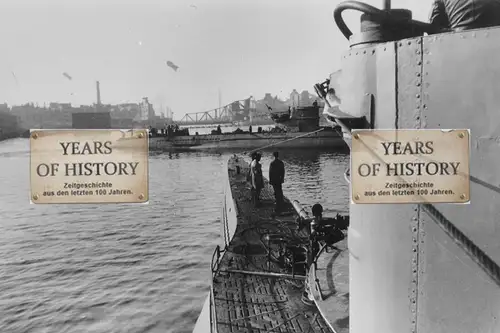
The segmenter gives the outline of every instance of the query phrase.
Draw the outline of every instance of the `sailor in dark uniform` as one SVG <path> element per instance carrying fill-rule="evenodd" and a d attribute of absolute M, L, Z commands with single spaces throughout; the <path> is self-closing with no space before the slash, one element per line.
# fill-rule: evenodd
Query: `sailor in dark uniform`
<path fill-rule="evenodd" d="M 345 238 L 344 232 L 349 226 L 349 219 L 339 215 L 335 218 L 323 218 L 323 208 L 321 204 L 315 204 L 312 208 L 313 219 L 310 226 L 310 233 L 313 258 L 316 256 L 320 248 L 319 241 L 322 241 L 331 246 Z"/>
<path fill-rule="evenodd" d="M 279 213 L 281 211 L 283 204 L 283 194 L 282 185 L 284 182 L 285 170 L 284 163 L 279 158 L 279 152 L 273 152 L 274 160 L 270 163 L 269 170 L 269 183 L 273 186 L 276 203 L 275 213 Z"/>
<path fill-rule="evenodd" d="M 463 30 L 483 28 L 500 25 L 500 0 L 435 0 L 433 4 L 430 16 L 430 23 L 439 29 L 444 30 L 452 30 L 459 31 Z"/>

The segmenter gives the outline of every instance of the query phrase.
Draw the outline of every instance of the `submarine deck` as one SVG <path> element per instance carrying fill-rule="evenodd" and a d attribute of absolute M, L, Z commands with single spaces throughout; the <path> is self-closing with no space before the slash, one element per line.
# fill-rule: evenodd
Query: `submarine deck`
<path fill-rule="evenodd" d="M 301 300 L 305 285 L 305 275 L 289 276 L 290 273 L 279 260 L 268 260 L 268 248 L 272 257 L 277 257 L 280 246 L 267 242 L 266 235 L 271 234 L 286 240 L 286 244 L 305 245 L 308 239 L 308 234 L 305 229 L 297 230 L 296 214 L 291 203 L 286 198 L 284 213 L 273 217 L 274 197 L 271 187 L 265 179 L 265 188 L 261 191 L 262 207 L 254 208 L 250 200 L 250 185 L 246 179 L 248 164 L 240 159 L 231 158 L 229 164 L 229 180 L 231 191 L 238 213 L 235 234 L 221 260 L 213 282 L 213 294 L 218 332 L 254 332 L 258 333 L 271 332 L 334 332 L 322 316 L 315 304 L 307 305 Z M 236 173 L 236 165 L 240 166 L 241 173 Z"/>

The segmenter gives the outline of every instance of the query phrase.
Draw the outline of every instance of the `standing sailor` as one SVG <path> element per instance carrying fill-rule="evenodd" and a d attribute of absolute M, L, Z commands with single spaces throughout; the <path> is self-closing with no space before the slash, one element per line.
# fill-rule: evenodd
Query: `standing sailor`
<path fill-rule="evenodd" d="M 279 213 L 281 211 L 283 204 L 283 194 L 282 185 L 284 182 L 285 170 L 284 163 L 279 158 L 279 153 L 274 151 L 274 159 L 271 163 L 269 169 L 269 183 L 273 186 L 276 203 L 275 213 Z"/>
<path fill-rule="evenodd" d="M 247 176 L 247 181 L 250 183 L 251 187 L 250 197 L 253 202 L 254 196 L 253 178 L 252 174 L 253 174 L 252 170 L 253 170 L 255 163 L 254 164 L 256 157 L 256 152 L 253 152 L 251 155 L 251 160 Z"/>
<path fill-rule="evenodd" d="M 251 165 L 252 186 L 253 194 L 253 200 L 255 207 L 261 206 L 260 205 L 260 193 L 264 185 L 262 171 L 262 167 L 260 163 L 261 158 L 261 154 L 260 153 L 256 153 L 255 155 L 255 159 L 253 161 Z"/>

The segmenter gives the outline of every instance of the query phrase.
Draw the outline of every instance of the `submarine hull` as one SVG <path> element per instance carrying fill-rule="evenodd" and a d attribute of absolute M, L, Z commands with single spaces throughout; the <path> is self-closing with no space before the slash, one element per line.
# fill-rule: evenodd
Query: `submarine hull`
<path fill-rule="evenodd" d="M 152 137 L 149 144 L 150 150 L 173 150 L 177 149 L 186 150 L 224 150 L 239 149 L 246 150 L 259 149 L 267 146 L 271 149 L 276 146 L 282 149 L 314 148 L 321 149 L 334 149 L 339 150 L 348 149 L 341 136 L 337 132 L 330 130 L 325 130 L 309 134 L 301 132 L 283 133 L 252 133 L 232 134 L 180 136 L 170 138 L 166 137 Z"/>
<path fill-rule="evenodd" d="M 222 207 L 221 226 L 222 246 L 217 246 L 213 254 L 210 268 L 212 273 L 209 298 L 202 311 L 193 332 L 214 332 L 273 331 L 278 327 L 288 323 L 287 332 L 294 333 L 312 332 L 310 318 L 314 318 L 314 331 L 329 333 L 335 332 L 318 307 L 314 304 L 303 303 L 302 298 L 306 285 L 307 277 L 300 268 L 306 264 L 301 257 L 293 255 L 292 261 L 284 260 L 283 246 L 288 249 L 296 249 L 298 255 L 309 240 L 309 228 L 297 228 L 297 215 L 290 201 L 285 196 L 282 214 L 278 219 L 274 218 L 274 197 L 271 186 L 264 178 L 264 187 L 260 195 L 261 205 L 254 207 L 250 200 L 250 186 L 247 179 L 250 164 L 242 158 L 235 155 L 229 159 L 227 166 L 227 177 Z"/>

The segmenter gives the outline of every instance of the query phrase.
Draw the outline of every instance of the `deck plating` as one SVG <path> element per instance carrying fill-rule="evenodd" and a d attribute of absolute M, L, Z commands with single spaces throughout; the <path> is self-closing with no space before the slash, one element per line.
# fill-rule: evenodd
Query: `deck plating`
<path fill-rule="evenodd" d="M 232 158 L 229 162 L 229 175 L 230 191 L 226 195 L 232 195 L 238 214 L 235 234 L 221 260 L 213 282 L 213 298 L 218 332 L 334 332 L 314 304 L 310 306 L 303 303 L 301 299 L 305 286 L 304 282 L 305 276 L 298 275 L 290 276 L 284 264 L 277 259 L 284 243 L 300 246 L 307 242 L 308 234 L 305 229 L 297 230 L 296 215 L 290 202 L 286 200 L 285 208 L 287 212 L 283 216 L 273 217 L 272 212 L 274 207 L 272 191 L 267 181 L 261 195 L 264 206 L 254 209 L 249 199 L 249 185 L 246 180 L 247 163 Z M 267 241 L 271 238 L 279 241 L 271 243 Z M 273 238 L 265 236 L 273 234 Z"/>

